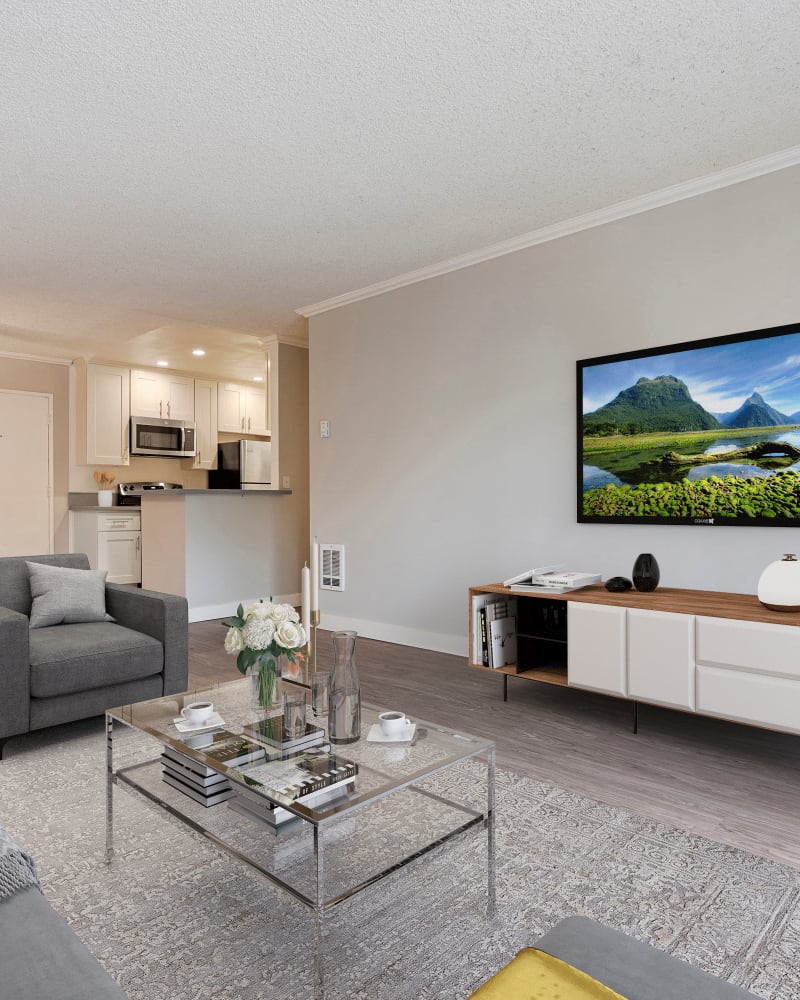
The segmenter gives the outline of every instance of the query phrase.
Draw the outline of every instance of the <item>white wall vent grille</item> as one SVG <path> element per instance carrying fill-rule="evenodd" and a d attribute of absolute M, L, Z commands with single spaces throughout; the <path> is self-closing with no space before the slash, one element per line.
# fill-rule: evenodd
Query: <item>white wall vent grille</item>
<path fill-rule="evenodd" d="M 320 589 L 340 591 L 345 591 L 345 550 L 343 544 L 336 544 L 320 543 Z"/>

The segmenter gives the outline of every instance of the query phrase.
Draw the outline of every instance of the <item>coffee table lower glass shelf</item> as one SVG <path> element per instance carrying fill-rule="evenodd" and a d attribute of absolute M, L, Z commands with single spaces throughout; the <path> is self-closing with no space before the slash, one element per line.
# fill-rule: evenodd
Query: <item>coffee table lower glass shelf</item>
<path fill-rule="evenodd" d="M 353 790 L 313 807 L 247 781 L 250 775 L 267 773 L 271 764 L 280 765 L 280 753 L 265 744 L 265 759 L 232 769 L 209 757 L 202 748 L 188 746 L 173 721 L 186 703 L 210 699 L 231 733 L 251 735 L 245 728 L 260 719 L 250 706 L 249 680 L 245 679 L 113 709 L 106 713 L 107 753 L 106 857 L 113 860 L 113 788 L 116 783 L 131 788 L 287 892 L 313 911 L 315 932 L 314 981 L 316 995 L 322 995 L 322 919 L 332 907 L 436 847 L 474 828 L 486 834 L 487 909 L 492 914 L 495 903 L 494 827 L 495 743 L 414 718 L 416 733 L 412 744 L 370 743 L 365 738 L 382 708 L 362 705 L 362 739 L 352 744 L 332 746 L 334 755 L 359 766 Z M 206 808 L 164 781 L 161 756 L 152 757 L 153 742 L 138 734 L 147 734 L 159 743 L 158 749 L 171 748 L 228 779 L 232 790 L 268 807 L 277 806 L 296 817 L 276 832 L 265 821 L 227 806 L 235 797 Z M 115 721 L 137 734 L 125 733 L 125 766 L 114 767 Z M 309 710 L 308 720 L 325 729 L 326 720 L 314 719 Z"/>

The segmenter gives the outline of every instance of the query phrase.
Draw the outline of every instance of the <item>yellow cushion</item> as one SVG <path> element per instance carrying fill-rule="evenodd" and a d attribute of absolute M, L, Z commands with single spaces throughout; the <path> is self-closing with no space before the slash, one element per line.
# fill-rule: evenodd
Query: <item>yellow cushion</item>
<path fill-rule="evenodd" d="M 521 950 L 514 959 L 471 995 L 470 1000 L 626 1000 L 622 996 L 581 971 L 554 957 L 533 948 Z"/>

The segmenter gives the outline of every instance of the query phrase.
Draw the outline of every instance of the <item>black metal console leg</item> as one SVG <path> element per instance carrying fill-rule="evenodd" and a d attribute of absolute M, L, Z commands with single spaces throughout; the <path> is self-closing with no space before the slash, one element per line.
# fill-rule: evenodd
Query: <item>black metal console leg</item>
<path fill-rule="evenodd" d="M 504 673 L 503 678 L 503 699 L 506 703 L 508 699 L 508 675 Z"/>
<path fill-rule="evenodd" d="M 0 738 L 0 760 L 4 759 L 3 758 L 3 751 L 6 744 L 11 737 L 6 737 L 4 738 Z"/>
<path fill-rule="evenodd" d="M 638 733 L 638 702 L 633 700 L 633 725 L 632 727 L 634 735 Z"/>

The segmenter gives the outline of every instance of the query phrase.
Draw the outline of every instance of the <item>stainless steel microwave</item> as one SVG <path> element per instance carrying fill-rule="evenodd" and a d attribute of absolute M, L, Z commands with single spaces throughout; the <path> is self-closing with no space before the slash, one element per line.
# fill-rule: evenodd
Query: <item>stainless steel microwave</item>
<path fill-rule="evenodd" d="M 196 424 L 192 421 L 132 416 L 130 420 L 130 455 L 146 455 L 183 458 L 196 456 Z"/>

